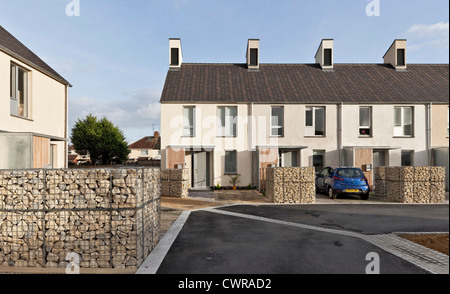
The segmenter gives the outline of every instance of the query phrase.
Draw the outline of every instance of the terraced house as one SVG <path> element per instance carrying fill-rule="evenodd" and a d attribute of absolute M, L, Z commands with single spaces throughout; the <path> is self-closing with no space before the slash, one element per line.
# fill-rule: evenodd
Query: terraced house
<path fill-rule="evenodd" d="M 23 169 L 48 167 L 59 168 L 67 167 L 67 123 L 68 119 L 67 102 L 68 88 L 72 86 L 61 76 L 41 59 L 1 26 L 0 27 L 0 169 Z"/>
<path fill-rule="evenodd" d="M 324 166 L 353 166 L 362 168 L 371 182 L 373 178 L 372 171 L 375 166 L 409 166 L 446 165 L 448 170 L 448 135 L 449 69 L 448 64 L 408 64 L 406 40 L 395 40 L 387 50 L 381 64 L 334 64 L 334 39 L 325 39 L 321 41 L 315 56 L 315 62 L 310 64 L 269 64 L 259 63 L 260 41 L 256 39 L 248 40 L 245 64 L 203 64 L 183 63 L 181 39 L 169 39 L 169 59 L 170 65 L 161 99 L 162 168 L 189 168 L 192 188 L 209 188 L 217 184 L 229 186 L 229 175 L 240 174 L 240 186 L 251 184 L 261 187 L 265 167 L 315 166 L 318 172 Z"/>

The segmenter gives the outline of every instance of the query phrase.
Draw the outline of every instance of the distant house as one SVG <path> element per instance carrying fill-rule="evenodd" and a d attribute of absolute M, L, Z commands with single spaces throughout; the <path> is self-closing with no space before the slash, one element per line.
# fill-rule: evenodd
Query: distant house
<path fill-rule="evenodd" d="M 61 168 L 67 167 L 68 109 L 68 89 L 72 85 L 0 25 L 0 169 Z"/>
<path fill-rule="evenodd" d="M 70 145 L 68 147 L 68 164 L 71 165 L 91 164 L 90 156 L 89 154 L 83 155 L 78 154 L 75 149 L 74 146 Z"/>
<path fill-rule="evenodd" d="M 160 152 L 161 140 L 159 132 L 155 131 L 154 136 L 148 136 L 141 139 L 129 145 L 129 149 L 131 152 L 129 155 L 129 159 L 135 161 L 139 160 L 139 159 L 143 160 L 154 159 L 160 159 L 161 157 Z"/>

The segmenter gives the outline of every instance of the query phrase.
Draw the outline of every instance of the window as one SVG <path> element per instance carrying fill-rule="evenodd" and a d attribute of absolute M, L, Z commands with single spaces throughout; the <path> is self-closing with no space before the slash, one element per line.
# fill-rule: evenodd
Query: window
<path fill-rule="evenodd" d="M 179 64 L 179 48 L 171 48 L 171 66 L 178 66 Z"/>
<path fill-rule="evenodd" d="M 149 152 L 148 149 L 141 149 L 141 155 L 146 156 L 150 153 Z"/>
<path fill-rule="evenodd" d="M 236 174 L 237 172 L 237 152 L 235 151 L 225 151 L 225 174 Z"/>
<path fill-rule="evenodd" d="M 401 154 L 401 166 L 413 166 L 413 157 L 414 151 L 402 151 Z"/>
<path fill-rule="evenodd" d="M 324 66 L 332 66 L 332 49 L 324 49 Z"/>
<path fill-rule="evenodd" d="M 271 136 L 279 137 L 283 137 L 284 135 L 284 107 L 272 107 L 271 112 Z"/>
<path fill-rule="evenodd" d="M 333 170 L 330 168 L 324 168 L 321 172 L 320 170 L 320 175 L 324 177 L 328 177 L 330 175 Z"/>
<path fill-rule="evenodd" d="M 314 150 L 313 153 L 313 167 L 314 167 L 316 172 L 318 172 L 322 170 L 324 166 L 325 158 L 325 151 L 321 150 Z"/>
<path fill-rule="evenodd" d="M 388 160 L 389 156 L 388 155 L 388 151 L 384 150 L 374 150 L 373 153 L 373 165 L 374 169 L 376 167 L 388 166 Z"/>
<path fill-rule="evenodd" d="M 405 58 L 405 49 L 397 49 L 397 66 L 405 66 L 406 63 Z"/>
<path fill-rule="evenodd" d="M 395 111 L 394 132 L 394 136 L 403 136 L 408 137 L 413 136 L 413 107 L 395 107 Z"/>
<path fill-rule="evenodd" d="M 372 108 L 370 107 L 360 107 L 359 112 L 359 135 L 362 136 L 371 136 L 372 134 Z"/>
<path fill-rule="evenodd" d="M 325 107 L 307 107 L 306 110 L 306 120 L 305 124 L 306 128 L 306 136 L 325 136 Z"/>
<path fill-rule="evenodd" d="M 11 64 L 10 71 L 10 75 L 11 79 L 10 84 L 10 108 L 11 114 L 27 118 L 29 117 L 28 79 L 28 72 L 24 69 L 14 64 Z"/>
<path fill-rule="evenodd" d="M 279 158 L 279 166 L 282 167 L 298 167 L 298 151 L 280 151 Z"/>
<path fill-rule="evenodd" d="M 343 169 L 339 169 L 336 174 L 339 176 L 349 178 L 360 178 L 364 177 L 364 173 L 359 169 L 351 168 L 341 168 Z"/>
<path fill-rule="evenodd" d="M 250 49 L 250 66 L 258 66 L 258 49 Z"/>
<path fill-rule="evenodd" d="M 50 147 L 50 164 L 52 168 L 57 168 L 57 145 L 55 144 L 51 144 Z"/>
<path fill-rule="evenodd" d="M 183 136 L 192 137 L 196 136 L 195 135 L 195 107 L 184 107 L 183 110 Z"/>
<path fill-rule="evenodd" d="M 218 136 L 232 137 L 236 137 L 237 135 L 237 107 L 218 107 L 218 127 L 217 132 Z"/>

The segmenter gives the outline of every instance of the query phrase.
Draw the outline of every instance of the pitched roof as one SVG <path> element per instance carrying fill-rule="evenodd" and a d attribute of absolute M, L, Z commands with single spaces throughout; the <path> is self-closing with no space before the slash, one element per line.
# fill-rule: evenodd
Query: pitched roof
<path fill-rule="evenodd" d="M 397 71 L 389 65 L 381 64 L 335 64 L 332 72 L 324 71 L 316 64 L 260 64 L 260 71 L 249 71 L 245 64 L 183 64 L 180 70 L 169 70 L 161 98 L 161 103 L 291 103 L 423 103 L 431 102 L 436 103 L 448 103 L 449 97 L 449 64 L 438 65 L 422 64 L 409 64 L 407 71 Z"/>
<path fill-rule="evenodd" d="M 159 150 L 160 148 L 160 137 L 158 136 L 155 137 L 151 136 L 147 136 L 135 142 L 128 146 L 129 149 L 154 149 Z"/>
<path fill-rule="evenodd" d="M 0 50 L 36 69 L 41 71 L 49 76 L 62 83 L 66 85 L 71 86 L 69 82 L 66 80 L 47 64 L 17 39 L 7 31 L 0 25 Z"/>

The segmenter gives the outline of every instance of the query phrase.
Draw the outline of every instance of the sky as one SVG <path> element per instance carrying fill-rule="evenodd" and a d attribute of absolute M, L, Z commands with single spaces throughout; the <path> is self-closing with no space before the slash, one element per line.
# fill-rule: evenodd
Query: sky
<path fill-rule="evenodd" d="M 382 63 L 384 54 L 395 39 L 407 39 L 407 63 L 449 63 L 449 0 L 441 0 L 218 0 L 0 0 L 0 24 L 41 58 L 74 86 L 69 91 L 69 133 L 77 120 L 83 119 L 89 114 L 107 118 L 123 131 L 129 144 L 160 130 L 160 99 L 169 65 L 169 38 L 181 38 L 184 63 L 244 63 L 248 38 L 260 38 L 260 63 L 314 63 L 314 57 L 321 40 L 327 38 L 334 38 L 334 63 Z"/>

